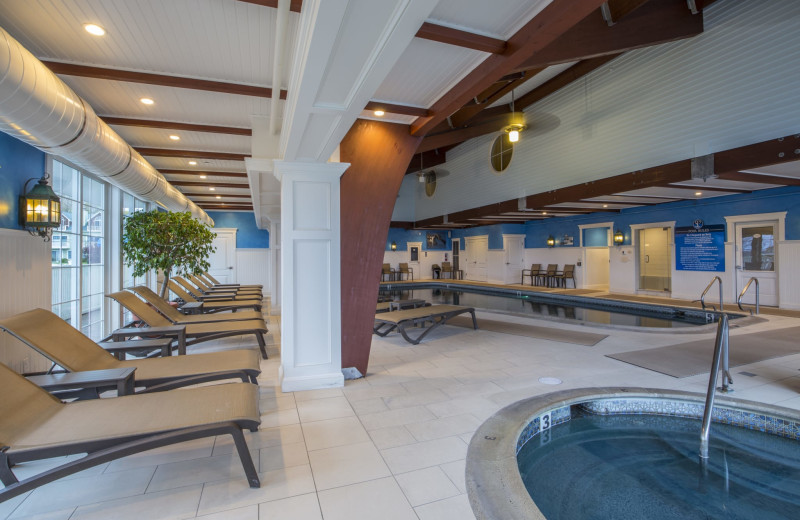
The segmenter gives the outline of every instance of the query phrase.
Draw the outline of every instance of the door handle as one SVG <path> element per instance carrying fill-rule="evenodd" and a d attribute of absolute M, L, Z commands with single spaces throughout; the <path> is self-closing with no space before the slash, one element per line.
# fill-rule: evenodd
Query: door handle
<path fill-rule="evenodd" d="M 229 267 L 227 268 L 231 270 L 234 268 L 231 266 Z"/>

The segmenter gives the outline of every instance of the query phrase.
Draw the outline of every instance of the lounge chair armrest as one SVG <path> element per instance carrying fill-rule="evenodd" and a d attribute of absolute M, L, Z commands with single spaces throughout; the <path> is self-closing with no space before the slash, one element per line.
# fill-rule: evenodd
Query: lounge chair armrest
<path fill-rule="evenodd" d="M 140 394 L 170 390 L 187 386 L 209 382 L 230 379 L 239 379 L 243 382 L 246 383 L 251 381 L 250 377 L 242 370 L 235 370 L 231 371 L 211 373 L 192 376 L 174 380 L 159 384 L 150 386 L 135 393 Z"/>

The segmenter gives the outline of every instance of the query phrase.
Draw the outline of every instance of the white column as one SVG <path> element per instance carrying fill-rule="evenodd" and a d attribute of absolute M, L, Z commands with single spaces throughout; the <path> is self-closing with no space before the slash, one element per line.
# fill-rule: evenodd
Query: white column
<path fill-rule="evenodd" d="M 281 280 L 280 257 L 281 246 L 280 237 L 280 221 L 276 219 L 270 222 L 269 236 L 270 242 L 270 264 L 272 268 L 270 275 L 270 315 L 279 315 L 281 312 Z"/>
<path fill-rule="evenodd" d="M 280 277 L 281 295 L 281 360 L 280 377 L 282 390 L 286 392 L 344 386 L 341 363 L 340 185 L 339 180 L 349 163 L 310 163 L 275 161 L 274 175 L 281 183 Z"/>

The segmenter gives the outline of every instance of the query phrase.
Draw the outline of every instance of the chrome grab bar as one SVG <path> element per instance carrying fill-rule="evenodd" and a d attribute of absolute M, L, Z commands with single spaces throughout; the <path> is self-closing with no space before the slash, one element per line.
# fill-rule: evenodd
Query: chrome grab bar
<path fill-rule="evenodd" d="M 715 281 L 719 282 L 719 286 L 720 312 L 724 311 L 723 306 L 723 294 L 722 281 L 719 276 L 715 276 L 707 286 L 703 292 L 700 298 L 700 302 L 703 310 L 707 307 L 704 301 L 705 296 L 710 289 L 713 285 Z"/>
<path fill-rule="evenodd" d="M 727 385 L 733 383 L 729 370 L 728 363 L 729 337 L 729 326 L 727 314 L 723 313 L 720 316 L 715 343 L 715 347 L 709 381 L 703 417 L 700 441 L 700 455 L 701 459 L 708 459 L 708 446 L 711 418 L 716 390 L 716 381 L 720 366 L 722 363 L 722 386 L 719 391 L 726 392 L 732 391 Z"/>
<path fill-rule="evenodd" d="M 755 314 L 759 314 L 759 282 L 757 278 L 751 277 L 739 295 L 737 299 L 737 303 L 740 310 L 744 311 L 745 310 L 742 306 L 742 299 L 745 294 L 750 287 L 751 283 L 755 281 Z M 753 309 L 749 309 L 750 314 L 753 315 Z"/>

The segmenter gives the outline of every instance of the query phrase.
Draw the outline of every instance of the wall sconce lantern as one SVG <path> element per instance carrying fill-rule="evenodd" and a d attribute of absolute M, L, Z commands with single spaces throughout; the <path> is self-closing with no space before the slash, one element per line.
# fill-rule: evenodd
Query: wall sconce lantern
<path fill-rule="evenodd" d="M 624 235 L 622 231 L 621 230 L 617 230 L 614 234 L 613 239 L 615 245 L 622 245 L 624 241 Z"/>
<path fill-rule="evenodd" d="M 47 182 L 49 176 L 45 173 L 34 187 L 23 196 L 19 196 L 20 225 L 26 229 L 31 235 L 42 237 L 46 242 L 50 240 L 52 230 L 59 227 L 61 223 L 60 198 L 54 192 Z M 27 191 L 28 184 L 37 178 L 30 178 L 24 185 L 23 192 Z"/>
<path fill-rule="evenodd" d="M 390 246 L 392 252 L 397 250 L 397 246 L 396 242 L 393 241 Z"/>
<path fill-rule="evenodd" d="M 554 247 L 555 243 L 555 238 L 551 235 L 549 236 L 548 237 L 546 242 L 548 246 L 549 247 Z"/>

